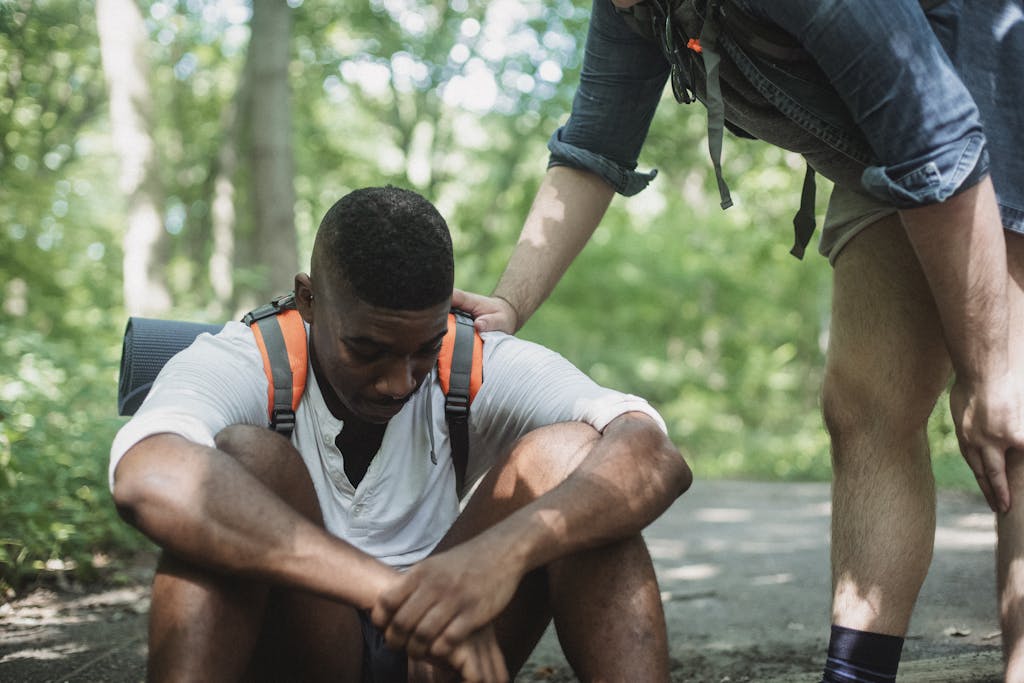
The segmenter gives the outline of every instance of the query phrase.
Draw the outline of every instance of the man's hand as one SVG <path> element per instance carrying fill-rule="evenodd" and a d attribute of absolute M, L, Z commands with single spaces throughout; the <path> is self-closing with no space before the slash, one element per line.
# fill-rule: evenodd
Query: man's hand
<path fill-rule="evenodd" d="M 503 655 L 498 645 L 491 624 L 470 635 L 469 638 L 453 650 L 447 660 L 409 658 L 409 683 L 450 683 L 456 675 L 458 680 L 473 683 L 505 683 L 509 678 Z"/>
<path fill-rule="evenodd" d="M 471 541 L 426 559 L 401 576 L 391 587 L 380 595 L 372 611 L 373 623 L 383 630 L 388 645 L 394 648 L 403 648 L 414 658 L 433 657 L 452 662 L 461 645 L 475 632 L 492 622 L 511 599 L 522 576 L 500 552 L 481 549 L 478 544 Z"/>
<path fill-rule="evenodd" d="M 1024 449 L 1024 399 L 1018 382 L 1009 373 L 997 381 L 980 386 L 972 386 L 958 380 L 951 390 L 950 405 L 961 450 L 979 485 L 992 511 L 1007 513 L 1012 502 L 1006 475 L 1006 458 L 1008 449 Z"/>
<path fill-rule="evenodd" d="M 494 331 L 502 331 L 512 335 L 517 331 L 519 324 L 518 314 L 509 301 L 499 297 L 488 297 L 464 291 L 456 288 L 453 292 L 452 307 L 457 308 L 471 314 L 475 317 L 475 327 L 479 332 Z"/>
<path fill-rule="evenodd" d="M 991 179 L 987 178 L 941 202 L 899 212 L 935 300 L 956 378 L 951 395 L 951 409 L 961 450 L 992 510 L 1007 513 L 1011 504 L 1006 475 L 1006 451 L 1024 446 L 1022 418 L 1024 395 L 1013 379 L 1015 365 L 1020 365 L 1012 351 L 1010 319 L 1019 304 L 1020 293 L 1009 277 L 1007 245 Z"/>

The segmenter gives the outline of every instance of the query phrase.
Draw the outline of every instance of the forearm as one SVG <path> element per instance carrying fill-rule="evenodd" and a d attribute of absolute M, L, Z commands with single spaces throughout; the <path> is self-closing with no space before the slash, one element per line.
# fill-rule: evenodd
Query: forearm
<path fill-rule="evenodd" d="M 494 295 L 503 298 L 513 306 L 517 315 L 517 329 L 522 327 L 551 292 L 572 261 L 580 252 L 600 222 L 614 194 L 614 190 L 603 180 L 594 174 L 565 166 L 555 166 L 549 169 L 538 191 L 510 260 L 494 291 Z"/>
<path fill-rule="evenodd" d="M 1009 370 L 1007 276 L 1005 239 L 991 182 L 987 179 L 940 204 L 902 211 L 901 217 L 932 290 L 942 323 L 953 364 L 959 380 L 971 383 L 978 383 L 1003 376 Z"/>
<path fill-rule="evenodd" d="M 658 517 L 691 485 L 692 475 L 683 458 L 667 438 L 645 415 L 625 415 L 610 423 L 582 463 L 557 486 L 480 535 L 493 544 L 496 551 L 510 553 L 508 561 L 524 573 L 576 552 L 635 535 Z"/>
<path fill-rule="evenodd" d="M 203 566 L 303 589 L 362 608 L 369 607 L 396 576 L 394 570 L 331 535 L 279 497 L 230 456 L 220 451 L 200 446 L 173 434 L 159 434 L 145 439 L 127 452 L 116 472 L 115 501 L 130 522 L 166 550 Z"/>

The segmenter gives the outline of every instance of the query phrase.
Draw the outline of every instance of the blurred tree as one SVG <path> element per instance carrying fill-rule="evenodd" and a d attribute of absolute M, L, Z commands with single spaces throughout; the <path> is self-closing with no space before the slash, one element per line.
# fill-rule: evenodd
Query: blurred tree
<path fill-rule="evenodd" d="M 119 520 L 106 494 L 104 453 L 118 422 L 112 410 L 122 316 L 120 196 L 116 184 L 118 165 L 106 135 L 97 135 L 97 121 L 106 121 L 107 105 L 93 2 L 86 0 L 10 0 L 0 3 L 0 350 L 0 591 L 43 572 L 75 570 L 83 578 L 105 562 L 105 554 L 141 545 Z"/>
<path fill-rule="evenodd" d="M 93 220 L 92 205 L 109 177 L 97 141 L 88 135 L 86 127 L 102 110 L 106 102 L 92 4 L 83 0 L 51 0 L 47 2 L 0 2 L 0 281 L 4 315 L 0 321 L 60 337 L 74 329 L 74 323 L 63 312 L 93 299 L 101 307 L 110 302 L 105 289 L 86 297 L 87 290 L 75 287 L 82 273 L 98 276 L 111 253 L 105 246 L 112 233 Z M 85 156 L 90 159 L 89 173 L 72 172 Z"/>
<path fill-rule="evenodd" d="M 291 10 L 283 0 L 254 0 L 249 44 L 243 80 L 239 86 L 246 133 L 244 144 L 251 182 L 250 202 L 253 210 L 254 232 L 247 244 L 246 256 L 249 266 L 262 269 L 263 277 L 257 278 L 244 292 L 238 292 L 240 308 L 251 309 L 289 288 L 298 266 L 297 239 L 294 218 L 295 193 L 292 142 L 293 129 L 290 100 L 289 69 L 290 60 Z"/>
<path fill-rule="evenodd" d="M 158 156 L 152 129 L 152 98 L 149 74 L 148 36 L 141 12 L 134 0 L 96 0 L 97 24 L 109 96 L 111 136 L 121 161 L 120 188 L 126 203 L 126 222 L 123 252 L 123 287 L 125 308 L 130 315 L 161 316 L 170 310 L 172 302 L 167 282 L 168 237 L 162 220 L 163 194 L 158 173 Z"/>
<path fill-rule="evenodd" d="M 546 165 L 546 137 L 568 111 L 589 5 L 566 0 L 496 0 L 489 2 L 418 0 L 372 0 L 356 3 L 323 0 L 303 3 L 296 15 L 297 63 L 293 71 L 297 107 L 298 175 L 301 233 L 309 239 L 318 217 L 334 200 L 355 187 L 389 182 L 417 189 L 436 202 L 451 225 L 458 258 L 457 280 L 462 287 L 488 287 L 504 254 L 498 246 L 511 243 Z"/>

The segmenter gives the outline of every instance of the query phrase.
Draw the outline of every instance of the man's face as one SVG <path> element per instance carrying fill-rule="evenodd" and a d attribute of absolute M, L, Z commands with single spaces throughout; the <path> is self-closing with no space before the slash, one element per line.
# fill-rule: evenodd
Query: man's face
<path fill-rule="evenodd" d="M 329 408 L 341 419 L 354 418 L 372 423 L 385 423 L 397 414 L 424 380 L 435 363 L 446 329 L 450 304 L 447 300 L 424 310 L 403 311 L 371 306 L 352 294 L 347 284 L 318 289 L 308 276 L 301 275 L 296 278 L 296 295 L 300 312 L 310 325 L 311 349 L 317 376 Z"/>

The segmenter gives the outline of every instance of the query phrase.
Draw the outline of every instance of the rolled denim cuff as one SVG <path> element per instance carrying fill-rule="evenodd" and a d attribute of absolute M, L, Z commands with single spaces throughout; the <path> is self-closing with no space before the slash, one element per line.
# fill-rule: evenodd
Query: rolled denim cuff
<path fill-rule="evenodd" d="M 632 196 L 643 190 L 657 176 L 657 169 L 652 169 L 648 174 L 629 169 L 601 155 L 562 141 L 559 136 L 564 128 L 558 128 L 548 141 L 548 148 L 551 153 L 549 160 L 548 167 L 563 165 L 595 173 L 612 186 L 615 191 L 625 196 Z"/>
<path fill-rule="evenodd" d="M 984 134 L 974 133 L 955 143 L 947 145 L 936 152 L 917 159 L 890 166 L 868 166 L 862 174 L 862 183 L 867 192 L 878 199 L 900 209 L 906 209 L 940 203 L 962 190 L 976 184 L 988 173 L 989 161 Z"/>

